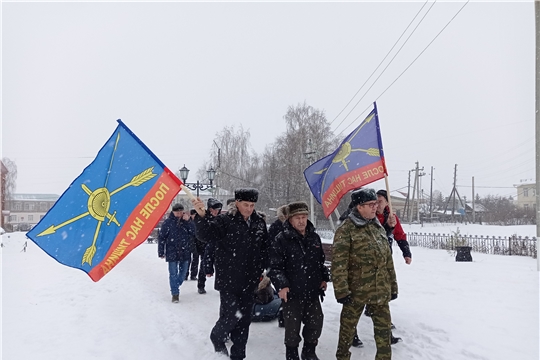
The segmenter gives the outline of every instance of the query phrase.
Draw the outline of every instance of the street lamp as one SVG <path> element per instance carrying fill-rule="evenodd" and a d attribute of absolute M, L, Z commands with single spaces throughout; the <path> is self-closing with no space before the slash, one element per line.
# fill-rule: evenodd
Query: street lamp
<path fill-rule="evenodd" d="M 187 183 L 187 179 L 189 174 L 189 169 L 185 167 L 185 163 L 184 166 L 179 170 L 182 181 L 186 187 L 192 190 L 196 190 L 196 196 L 199 197 L 199 190 L 205 190 L 213 188 L 212 182 L 213 182 L 215 175 L 215 169 L 211 168 L 207 170 L 207 174 L 209 182 L 209 184 L 204 184 L 199 182 L 199 180 L 195 183 Z"/>

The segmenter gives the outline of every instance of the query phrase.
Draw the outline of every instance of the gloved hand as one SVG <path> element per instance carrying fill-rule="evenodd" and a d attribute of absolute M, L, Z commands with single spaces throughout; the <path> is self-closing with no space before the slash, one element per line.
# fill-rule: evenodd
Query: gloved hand
<path fill-rule="evenodd" d="M 397 293 L 393 293 L 395 294 L 391 294 L 391 299 L 389 300 L 393 300 L 397 299 L 398 295 Z"/>
<path fill-rule="evenodd" d="M 351 295 L 350 294 L 342 298 L 336 299 L 338 303 L 345 305 L 351 303 L 352 301 Z"/>

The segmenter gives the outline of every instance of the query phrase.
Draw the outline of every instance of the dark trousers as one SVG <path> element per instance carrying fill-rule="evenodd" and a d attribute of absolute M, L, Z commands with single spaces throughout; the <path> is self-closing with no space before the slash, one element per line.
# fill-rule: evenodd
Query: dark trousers
<path fill-rule="evenodd" d="M 316 298 L 309 301 L 294 299 L 283 302 L 283 313 L 285 329 L 285 345 L 289 347 L 298 347 L 302 339 L 300 335 L 301 324 L 303 323 L 302 336 L 304 340 L 304 344 L 308 343 L 316 346 L 322 331 L 323 323 L 323 313 L 319 299 Z"/>
<path fill-rule="evenodd" d="M 197 286 L 199 289 L 203 289 L 205 288 L 206 278 L 203 261 L 204 261 L 204 254 L 201 254 L 199 263 L 200 265 L 198 275 L 198 282 Z"/>
<path fill-rule="evenodd" d="M 196 250 L 194 250 L 191 254 L 190 258 L 190 262 L 188 266 L 188 271 L 186 274 L 186 281 L 190 275 L 192 279 L 196 276 L 197 276 L 199 261 L 199 256 Z"/>
<path fill-rule="evenodd" d="M 229 334 L 233 344 L 230 350 L 230 355 L 231 359 L 244 359 L 246 346 L 249 334 L 249 327 L 251 323 L 251 319 L 254 300 L 254 294 L 234 294 L 222 291 L 220 293 L 220 311 L 219 318 L 211 332 L 210 338 L 216 349 L 223 348 L 226 340 Z"/>

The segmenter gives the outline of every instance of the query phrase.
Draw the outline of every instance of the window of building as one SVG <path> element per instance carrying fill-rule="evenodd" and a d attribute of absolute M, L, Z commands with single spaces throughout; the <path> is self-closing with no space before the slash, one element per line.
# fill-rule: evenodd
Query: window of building
<path fill-rule="evenodd" d="M 22 210 L 22 203 L 18 202 L 17 201 L 14 205 L 14 210 L 20 210 L 18 211 Z"/>
<path fill-rule="evenodd" d="M 42 211 L 46 211 L 47 209 L 47 203 L 43 202 L 41 202 L 40 205 L 40 210 Z"/>
<path fill-rule="evenodd" d="M 24 210 L 27 211 L 29 210 L 29 203 L 25 203 L 23 207 Z"/>
<path fill-rule="evenodd" d="M 528 197 L 528 190 L 530 189 L 526 188 L 523 188 L 523 195 L 524 197 Z"/>
<path fill-rule="evenodd" d="M 33 215 L 28 215 L 28 221 L 33 221 Z"/>
<path fill-rule="evenodd" d="M 524 209 L 527 210 L 529 209 L 529 204 L 524 204 Z"/>
<path fill-rule="evenodd" d="M 9 220 L 11 222 L 16 222 L 17 220 L 17 215 L 10 215 Z"/>
<path fill-rule="evenodd" d="M 29 203 L 29 210 L 32 211 L 35 209 L 35 203 L 31 202 L 33 203 Z"/>

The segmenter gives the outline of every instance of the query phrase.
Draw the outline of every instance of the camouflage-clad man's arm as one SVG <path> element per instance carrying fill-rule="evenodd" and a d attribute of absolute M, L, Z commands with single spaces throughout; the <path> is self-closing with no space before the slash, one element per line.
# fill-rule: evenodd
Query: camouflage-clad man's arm
<path fill-rule="evenodd" d="M 391 294 L 397 294 L 398 292 L 398 288 L 395 270 L 393 261 L 392 254 L 389 250 L 388 252 L 387 257 L 387 267 L 390 278 Z"/>
<path fill-rule="evenodd" d="M 336 231 L 334 237 L 332 251 L 332 259 L 331 272 L 334 291 L 336 299 L 344 298 L 351 293 L 348 282 L 349 261 L 351 242 L 350 230 L 347 230 L 349 226 L 353 226 L 347 219 Z"/>

